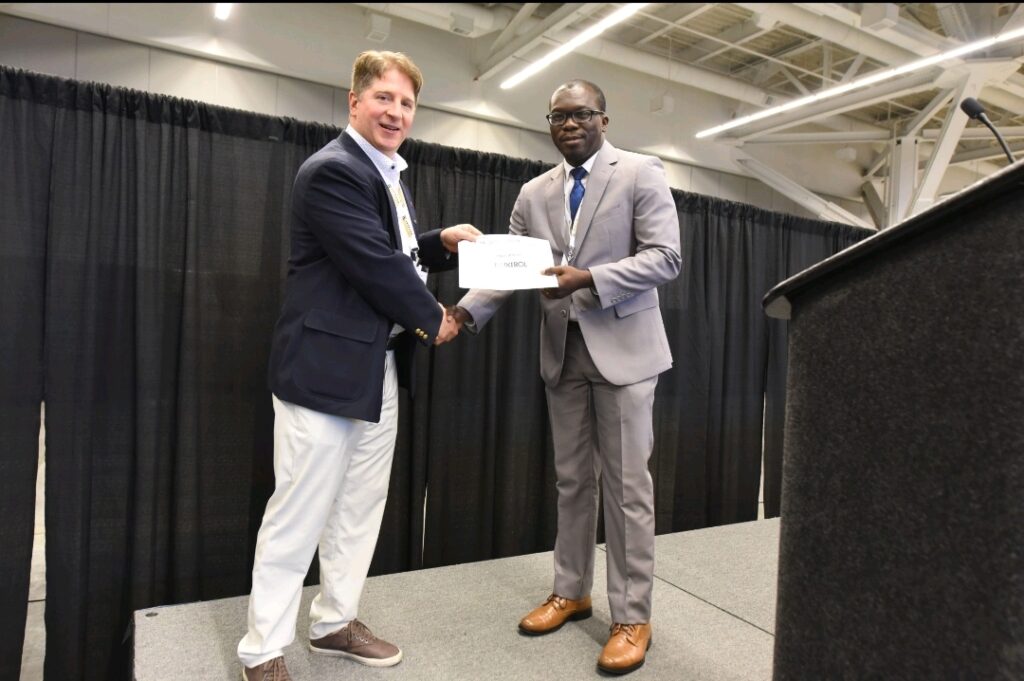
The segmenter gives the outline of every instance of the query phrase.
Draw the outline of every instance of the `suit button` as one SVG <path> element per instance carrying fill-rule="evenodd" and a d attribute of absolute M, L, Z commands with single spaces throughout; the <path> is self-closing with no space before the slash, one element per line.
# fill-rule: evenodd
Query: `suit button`
<path fill-rule="evenodd" d="M 561 316 L 564 318 L 566 318 L 568 313 L 566 313 L 568 312 L 564 309 L 560 311 Z"/>

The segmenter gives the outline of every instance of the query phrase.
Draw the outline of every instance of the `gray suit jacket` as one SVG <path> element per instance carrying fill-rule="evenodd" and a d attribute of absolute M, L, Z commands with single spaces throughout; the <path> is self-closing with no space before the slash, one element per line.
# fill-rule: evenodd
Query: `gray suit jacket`
<path fill-rule="evenodd" d="M 677 212 L 659 158 L 618 150 L 606 141 L 595 159 L 580 209 L 572 267 L 591 270 L 597 296 L 589 289 L 576 290 L 570 297 L 556 300 L 541 297 L 540 356 L 541 377 L 551 387 L 560 381 L 571 298 L 576 310 L 579 326 L 595 365 L 609 383 L 625 386 L 657 375 L 672 366 L 672 358 L 660 312 L 656 287 L 677 277 L 680 270 L 680 233 Z M 549 240 L 554 265 L 560 265 L 569 240 L 564 215 L 564 168 L 563 163 L 527 183 L 521 190 L 510 219 L 510 233 Z M 473 289 L 458 303 L 472 315 L 476 329 L 482 328 L 512 292 Z"/>

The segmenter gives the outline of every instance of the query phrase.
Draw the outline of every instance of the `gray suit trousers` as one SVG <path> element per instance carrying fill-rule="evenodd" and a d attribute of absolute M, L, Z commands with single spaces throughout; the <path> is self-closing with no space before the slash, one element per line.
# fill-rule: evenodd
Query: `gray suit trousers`
<path fill-rule="evenodd" d="M 594 570 L 599 478 L 603 484 L 609 606 L 614 623 L 650 622 L 654 559 L 654 487 L 647 465 L 653 449 L 653 405 L 657 376 L 623 387 L 608 383 L 595 366 L 578 326 L 570 323 L 566 341 L 564 362 L 560 381 L 546 389 L 554 446 L 558 499 L 558 523 L 554 557 L 555 567 L 554 594 L 576 600 L 590 593 Z"/>

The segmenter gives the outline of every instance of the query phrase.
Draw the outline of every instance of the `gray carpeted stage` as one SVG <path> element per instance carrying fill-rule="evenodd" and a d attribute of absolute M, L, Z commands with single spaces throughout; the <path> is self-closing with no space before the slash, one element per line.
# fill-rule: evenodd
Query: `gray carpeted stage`
<path fill-rule="evenodd" d="M 307 651 L 308 604 L 317 587 L 305 589 L 295 641 L 284 654 L 295 681 L 359 679 L 454 681 L 572 679 L 597 677 L 596 660 L 607 637 L 610 622 L 605 589 L 604 553 L 599 551 L 593 594 L 594 616 L 545 637 L 527 637 L 517 634 L 517 620 L 548 595 L 552 577 L 552 554 L 546 553 L 370 578 L 365 590 L 358 615 L 379 635 L 398 644 L 406 654 L 401 664 L 390 669 L 373 669 L 345 660 L 323 658 Z M 765 680 L 771 679 L 779 528 L 777 518 L 657 537 L 652 647 L 645 667 L 627 677 L 631 679 L 713 681 Z M 247 596 L 138 611 L 135 615 L 135 680 L 141 681 L 238 679 L 241 671 L 234 650 L 245 629 Z"/>

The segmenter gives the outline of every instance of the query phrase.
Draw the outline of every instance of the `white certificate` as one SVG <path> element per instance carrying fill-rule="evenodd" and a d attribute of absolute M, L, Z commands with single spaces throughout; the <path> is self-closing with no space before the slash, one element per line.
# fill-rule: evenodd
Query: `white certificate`
<path fill-rule="evenodd" d="M 540 274 L 554 265 L 550 244 L 548 240 L 516 235 L 482 235 L 474 242 L 461 240 L 458 245 L 459 263 L 459 288 L 478 288 L 498 290 L 557 288 L 557 276 Z"/>

